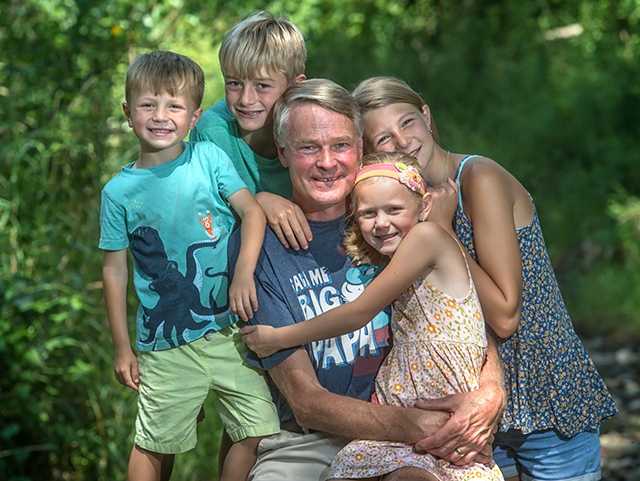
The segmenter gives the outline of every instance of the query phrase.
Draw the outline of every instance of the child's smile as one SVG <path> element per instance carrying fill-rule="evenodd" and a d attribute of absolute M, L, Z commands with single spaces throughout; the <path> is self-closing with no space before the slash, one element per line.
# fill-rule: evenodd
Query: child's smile
<path fill-rule="evenodd" d="M 422 204 L 418 196 L 394 179 L 381 177 L 366 180 L 357 184 L 354 190 L 357 205 L 356 216 L 359 226 L 365 241 L 372 247 L 381 254 L 390 257 L 394 254 L 401 241 L 418 222 Z"/>
<path fill-rule="evenodd" d="M 172 160 L 178 156 L 182 149 L 182 142 L 197 119 L 200 111 L 194 107 L 190 97 L 180 94 L 172 97 L 167 91 L 159 94 L 148 91 L 144 91 L 131 97 L 131 102 L 124 107 L 129 123 L 139 140 L 141 148 L 141 159 L 148 154 L 156 156 L 155 162 Z"/>
<path fill-rule="evenodd" d="M 242 79 L 231 74 L 225 75 L 225 95 L 228 108 L 237 120 L 242 136 L 262 129 L 270 124 L 272 108 L 287 87 L 288 81 L 285 75 L 280 72 L 270 72 L 266 71 L 258 74 L 256 78 Z"/>

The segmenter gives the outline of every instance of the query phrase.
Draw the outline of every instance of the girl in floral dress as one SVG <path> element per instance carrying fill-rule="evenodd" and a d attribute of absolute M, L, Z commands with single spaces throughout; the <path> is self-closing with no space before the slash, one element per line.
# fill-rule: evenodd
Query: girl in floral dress
<path fill-rule="evenodd" d="M 243 328 L 245 343 L 260 356 L 267 356 L 278 350 L 344 334 L 361 328 L 386 306 L 393 302 L 392 328 L 394 344 L 377 376 L 375 402 L 399 406 L 413 406 L 418 399 L 439 398 L 450 394 L 477 389 L 487 345 L 483 315 L 464 254 L 448 222 L 440 224 L 426 220 L 432 210 L 432 195 L 428 193 L 414 158 L 400 153 L 367 155 L 357 176 L 353 196 L 353 221 L 345 240 L 345 248 L 356 264 L 371 263 L 385 267 L 357 299 L 307 321 L 286 327 L 252 326 Z M 499 481 L 503 479 L 497 466 L 474 463 L 463 467 L 456 466 L 427 454 L 416 454 L 412 446 L 396 442 L 364 440 L 351 442 L 338 454 L 326 479 L 374 479 L 403 468 L 421 469 L 436 481 L 463 480 Z"/>
<path fill-rule="evenodd" d="M 390 77 L 374 77 L 363 82 L 352 92 L 363 113 L 365 152 L 401 151 L 415 155 L 425 179 L 434 186 L 454 178 L 458 195 L 453 228 L 470 256 L 469 263 L 487 323 L 501 340 L 499 350 L 503 363 L 508 400 L 495 441 L 494 458 L 506 478 L 539 481 L 595 481 L 601 478 L 599 428 L 602 419 L 616 414 L 615 403 L 575 331 L 560 291 L 543 237 L 539 217 L 531 196 L 515 177 L 494 161 L 482 156 L 451 153 L 439 145 L 437 131 L 429 108 L 422 98 L 403 81 Z M 431 449 L 430 445 L 420 443 L 421 449 Z"/>

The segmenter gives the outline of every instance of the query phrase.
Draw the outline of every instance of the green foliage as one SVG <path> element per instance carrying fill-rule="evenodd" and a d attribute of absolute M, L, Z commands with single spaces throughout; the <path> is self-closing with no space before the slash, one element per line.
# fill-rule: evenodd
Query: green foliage
<path fill-rule="evenodd" d="M 165 47 L 189 55 L 202 64 L 207 75 L 206 106 L 221 97 L 222 90 L 216 52 L 222 33 L 249 12 L 261 7 L 291 17 L 304 30 L 309 49 L 308 76 L 332 78 L 349 88 L 371 75 L 388 74 L 404 78 L 424 95 L 434 114 L 445 146 L 460 152 L 477 152 L 491 156 L 511 170 L 534 195 L 570 308 L 583 332 L 637 335 L 640 331 L 640 173 L 637 147 L 640 125 L 640 27 L 639 0 L 509 2 L 505 1 L 284 0 L 236 2 L 189 0 L 7 0 L 0 16 L 0 253 L 0 399 L 0 479 L 11 480 L 111 480 L 124 478 L 135 410 L 135 395 L 115 383 L 111 371 L 111 343 L 103 312 L 100 289 L 100 255 L 97 249 L 99 189 L 121 165 L 135 157 L 135 143 L 120 115 L 124 74 L 129 60 L 142 50 Z M 197 450 L 178 458 L 174 479 L 214 479 L 219 426 L 215 413 L 208 411 Z"/>

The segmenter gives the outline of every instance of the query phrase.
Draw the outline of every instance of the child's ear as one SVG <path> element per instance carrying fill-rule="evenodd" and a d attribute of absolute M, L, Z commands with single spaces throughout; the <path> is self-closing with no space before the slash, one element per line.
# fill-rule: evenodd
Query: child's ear
<path fill-rule="evenodd" d="M 199 108 L 194 111 L 190 124 L 189 129 L 193 129 L 193 128 L 197 122 L 202 112 L 202 108 Z"/>
<path fill-rule="evenodd" d="M 129 127 L 133 127 L 130 115 L 130 112 L 129 107 L 126 101 L 124 101 L 123 100 L 122 105 L 123 112 L 127 120 Z"/>
<path fill-rule="evenodd" d="M 293 85 L 297 84 L 303 81 L 307 78 L 305 74 L 300 74 L 296 76 L 291 83 Z"/>
<path fill-rule="evenodd" d="M 427 191 L 422 198 L 421 203 L 421 208 L 419 214 L 419 221 L 426 221 L 432 209 L 433 203 L 433 197 L 431 193 Z"/>
<path fill-rule="evenodd" d="M 425 121 L 429 131 L 432 132 L 432 119 L 430 111 L 428 105 L 424 104 L 421 108 L 421 113 Z"/>

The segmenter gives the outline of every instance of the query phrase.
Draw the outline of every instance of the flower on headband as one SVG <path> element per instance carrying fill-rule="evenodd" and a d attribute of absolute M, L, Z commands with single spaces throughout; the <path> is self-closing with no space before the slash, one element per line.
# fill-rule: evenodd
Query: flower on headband
<path fill-rule="evenodd" d="M 401 162 L 396 162 L 395 166 L 398 171 L 398 180 L 404 185 L 414 192 L 424 196 L 425 193 L 424 181 L 416 168 L 405 164 Z"/>

